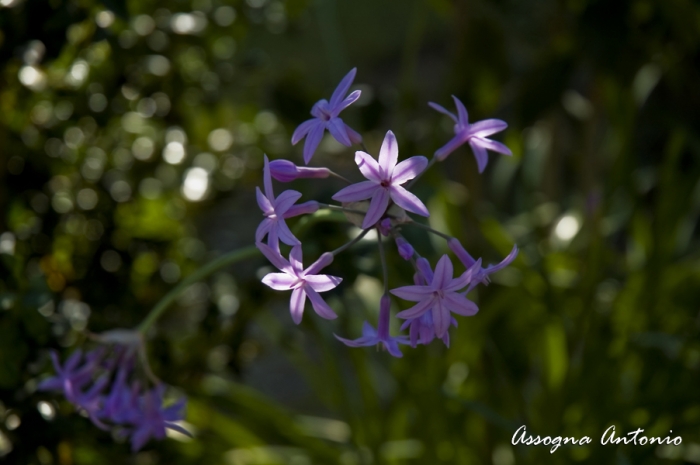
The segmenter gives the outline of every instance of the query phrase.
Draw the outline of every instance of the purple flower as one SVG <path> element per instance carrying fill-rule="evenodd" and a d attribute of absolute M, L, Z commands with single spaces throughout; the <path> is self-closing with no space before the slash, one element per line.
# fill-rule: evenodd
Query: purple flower
<path fill-rule="evenodd" d="M 138 417 L 134 421 L 134 428 L 131 438 L 131 448 L 134 452 L 140 450 L 150 438 L 161 440 L 165 438 L 166 434 L 166 428 L 172 429 L 189 436 L 192 436 L 189 432 L 174 422 L 184 419 L 185 399 L 182 399 L 176 403 L 168 407 L 163 407 L 163 401 L 162 396 L 165 388 L 161 385 L 147 392 L 140 397 L 138 405 Z"/>
<path fill-rule="evenodd" d="M 379 230 L 381 235 L 385 236 L 385 237 L 389 235 L 392 227 L 391 222 L 391 218 L 386 218 L 379 222 L 378 228 Z"/>
<path fill-rule="evenodd" d="M 435 328 L 435 335 L 441 339 L 447 331 L 451 322 L 451 312 L 465 316 L 472 316 L 478 312 L 478 306 L 457 292 L 468 285 L 471 280 L 472 268 L 459 277 L 453 279 L 453 266 L 448 256 L 444 254 L 437 264 L 433 276 L 428 278 L 429 285 L 420 285 L 406 286 L 391 290 L 391 293 L 403 299 L 419 303 L 412 307 L 397 314 L 397 317 L 405 319 L 414 319 L 432 309 L 432 317 Z"/>
<path fill-rule="evenodd" d="M 413 319 L 409 319 L 404 322 L 400 328 L 402 331 L 409 327 L 410 345 L 415 348 L 418 344 L 426 345 L 432 342 L 435 338 L 436 329 L 433 322 L 432 313 L 428 311 L 419 317 Z M 444 344 L 448 347 L 450 346 L 450 336 L 447 330 L 441 338 Z M 450 324 L 457 327 L 457 322 L 454 317 L 450 317 Z"/>
<path fill-rule="evenodd" d="M 335 201 L 346 202 L 355 202 L 371 198 L 371 202 L 362 224 L 363 230 L 372 226 L 384 215 L 391 200 L 405 210 L 427 217 L 429 213 L 426 207 L 415 195 L 404 189 L 401 185 L 414 178 L 426 168 L 428 161 L 424 156 L 414 156 L 397 164 L 398 156 L 398 148 L 396 139 L 392 131 L 388 131 L 381 146 L 378 162 L 370 155 L 361 151 L 356 152 L 355 160 L 361 172 L 368 180 L 348 186 L 337 193 L 332 197 Z"/>
<path fill-rule="evenodd" d="M 489 275 L 498 271 L 506 267 L 517 257 L 518 251 L 517 245 L 514 245 L 510 253 L 499 264 L 491 264 L 484 268 L 480 266 L 475 270 L 468 291 L 480 283 L 488 285 L 490 281 Z M 452 250 L 463 265 L 468 269 L 472 268 L 477 263 L 456 238 L 453 238 L 448 241 L 448 247 Z"/>
<path fill-rule="evenodd" d="M 289 228 L 286 224 L 285 219 L 302 213 L 292 210 L 296 201 L 300 198 L 302 194 L 296 191 L 290 190 L 285 191 L 275 198 L 272 186 L 269 161 L 266 155 L 264 158 L 264 184 L 265 194 L 256 186 L 256 196 L 258 204 L 265 217 L 256 230 L 256 242 L 260 242 L 267 233 L 268 237 L 268 245 L 274 249 L 279 250 L 279 240 L 290 246 L 300 244 L 299 240 L 295 237 Z"/>
<path fill-rule="evenodd" d="M 333 254 L 328 252 L 321 255 L 318 260 L 307 268 L 303 270 L 301 245 L 297 245 L 292 248 L 288 261 L 283 258 L 279 252 L 259 242 L 257 246 L 261 251 L 282 273 L 269 273 L 262 279 L 263 283 L 276 290 L 292 290 L 290 305 L 290 310 L 293 321 L 297 324 L 301 322 L 307 296 L 310 301 L 315 312 L 323 318 L 334 319 L 338 317 L 318 293 L 332 290 L 341 282 L 342 278 L 327 275 L 315 274 L 333 262 Z"/>
<path fill-rule="evenodd" d="M 315 117 L 300 124 L 293 134 L 291 142 L 295 146 L 302 138 L 306 137 L 303 153 L 305 164 L 309 163 L 324 134 L 326 128 L 336 140 L 342 144 L 349 147 L 354 143 L 359 143 L 363 140 L 360 135 L 344 123 L 342 119 L 338 117 L 339 113 L 359 98 L 362 93 L 358 90 L 352 92 L 349 96 L 345 97 L 355 77 L 357 68 L 353 68 L 341 81 L 333 93 L 329 103 L 323 98 L 312 107 L 311 114 Z"/>
<path fill-rule="evenodd" d="M 506 155 L 512 155 L 511 150 L 503 144 L 486 138 L 486 137 L 501 131 L 507 127 L 507 123 L 501 120 L 495 119 L 489 119 L 469 124 L 467 111 L 463 104 L 457 97 L 453 96 L 458 113 L 458 117 L 436 103 L 430 102 L 429 105 L 434 109 L 449 116 L 455 123 L 454 129 L 455 137 L 442 147 L 435 152 L 436 159 L 441 160 L 447 157 L 450 153 L 468 141 L 474 153 L 478 165 L 478 169 L 480 173 L 484 171 L 488 161 L 487 150 L 494 151 Z"/>
<path fill-rule="evenodd" d="M 271 161 L 269 164 L 272 177 L 281 182 L 289 182 L 301 178 L 326 178 L 330 176 L 330 171 L 328 168 L 320 167 L 316 168 L 312 167 L 304 167 L 296 165 L 290 161 L 281 159 Z"/>
<path fill-rule="evenodd" d="M 345 339 L 335 335 L 336 338 L 346 345 L 352 347 L 362 347 L 380 344 L 394 357 L 402 357 L 402 354 L 398 347 L 398 344 L 408 344 L 408 338 L 405 336 L 390 337 L 389 332 L 390 306 L 390 297 L 387 295 L 382 295 L 380 302 L 380 313 L 377 331 L 366 320 L 363 325 L 362 336 L 354 340 Z"/>

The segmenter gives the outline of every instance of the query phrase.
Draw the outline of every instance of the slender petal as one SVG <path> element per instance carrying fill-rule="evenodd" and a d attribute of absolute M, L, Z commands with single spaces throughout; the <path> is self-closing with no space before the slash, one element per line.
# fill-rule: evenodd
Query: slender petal
<path fill-rule="evenodd" d="M 391 181 L 392 179 L 392 184 L 400 185 L 414 178 L 425 170 L 428 164 L 427 158 L 422 156 L 414 156 L 397 164 L 393 171 Z"/>
<path fill-rule="evenodd" d="M 276 229 L 273 225 L 272 231 L 274 231 L 281 241 L 288 245 L 293 246 L 297 245 L 301 243 L 293 234 L 287 225 L 283 218 L 278 218 L 276 222 Z"/>
<path fill-rule="evenodd" d="M 490 265 L 485 269 L 489 273 L 493 273 L 502 269 L 509 265 L 518 255 L 518 249 L 517 245 L 514 245 L 509 255 L 504 258 L 501 262 L 495 265 Z"/>
<path fill-rule="evenodd" d="M 478 307 L 476 304 L 460 294 L 452 292 L 453 293 L 445 293 L 444 304 L 449 311 L 464 316 L 474 316 L 478 311 Z"/>
<path fill-rule="evenodd" d="M 409 285 L 390 290 L 390 293 L 395 295 L 400 298 L 411 301 L 417 302 L 425 299 L 431 295 L 432 291 L 429 287 L 425 286 L 415 285 Z"/>
<path fill-rule="evenodd" d="M 320 316 L 325 319 L 333 319 L 338 318 L 336 314 L 331 308 L 316 291 L 309 286 L 305 286 L 305 290 L 315 312 Z"/>
<path fill-rule="evenodd" d="M 286 219 L 301 215 L 311 214 L 319 210 L 319 206 L 318 202 L 314 201 L 308 201 L 301 204 L 291 206 L 284 214 L 283 217 Z"/>
<path fill-rule="evenodd" d="M 457 97 L 453 95 L 453 99 L 455 103 L 458 113 L 458 118 L 460 125 L 464 126 L 468 125 L 468 113 L 465 107 L 461 101 Z"/>
<path fill-rule="evenodd" d="M 503 155 L 512 156 L 512 151 L 508 147 L 503 144 L 499 142 L 477 136 L 474 136 L 471 140 L 488 150 L 503 154 Z"/>
<path fill-rule="evenodd" d="M 383 190 L 376 182 L 370 181 L 363 181 L 344 188 L 331 197 L 338 202 L 353 202 L 367 199 L 373 196 L 375 192 L 380 189 Z"/>
<path fill-rule="evenodd" d="M 389 190 L 391 198 L 397 205 L 403 209 L 422 216 L 427 217 L 429 216 L 429 212 L 427 208 L 418 197 L 413 194 L 401 186 L 397 185 L 392 185 Z"/>
<path fill-rule="evenodd" d="M 257 229 L 255 234 L 255 238 L 256 242 L 261 242 L 266 234 L 268 234 L 270 230 L 273 225 L 273 221 L 269 218 L 265 218 L 259 225 Z"/>
<path fill-rule="evenodd" d="M 337 116 L 338 113 L 346 108 L 357 100 L 358 100 L 361 95 L 361 90 L 356 90 L 351 93 L 337 106 L 333 107 L 333 116 Z"/>
<path fill-rule="evenodd" d="M 304 279 L 313 290 L 317 292 L 325 292 L 335 288 L 341 283 L 343 279 L 335 276 L 325 275 L 307 275 Z"/>
<path fill-rule="evenodd" d="M 437 111 L 442 113 L 450 117 L 455 123 L 459 122 L 456 116 L 452 113 L 437 103 L 431 102 L 428 103 L 429 106 Z"/>
<path fill-rule="evenodd" d="M 317 125 L 312 128 L 311 129 L 307 136 L 303 152 L 303 156 L 305 164 L 308 164 L 315 152 L 323 136 L 324 131 L 325 127 L 323 121 L 317 120 Z"/>
<path fill-rule="evenodd" d="M 485 120 L 479 121 L 469 126 L 469 132 L 470 136 L 486 137 L 495 133 L 502 131 L 508 127 L 507 123 L 501 120 L 495 119 L 489 119 Z"/>
<path fill-rule="evenodd" d="M 319 271 L 329 265 L 333 262 L 334 258 L 333 254 L 330 252 L 325 252 L 313 263 L 303 272 L 305 276 L 311 275 L 315 275 Z"/>
<path fill-rule="evenodd" d="M 352 143 L 347 132 L 346 126 L 342 119 L 338 117 L 331 118 L 326 124 L 326 127 L 334 138 L 340 143 L 348 147 L 352 145 Z"/>
<path fill-rule="evenodd" d="M 293 320 L 295 324 L 299 324 L 302 320 L 303 314 L 306 298 L 306 294 L 303 287 L 300 287 L 293 290 L 291 295 L 290 304 L 290 312 Z"/>
<path fill-rule="evenodd" d="M 274 250 L 266 244 L 257 241 L 256 246 L 271 263 L 280 270 L 285 272 L 289 274 L 293 274 L 294 272 L 290 263 L 282 257 L 282 256 L 279 252 Z"/>
<path fill-rule="evenodd" d="M 301 274 L 303 271 L 303 254 L 301 245 L 295 245 L 291 250 L 289 256 L 289 261 L 293 269 L 297 274 Z"/>
<path fill-rule="evenodd" d="M 263 212 L 264 214 L 269 215 L 274 212 L 274 208 L 271 202 L 262 192 L 257 186 L 256 189 L 256 199 L 259 207 Z"/>
<path fill-rule="evenodd" d="M 334 91 L 331 97 L 330 102 L 330 107 L 335 107 L 339 105 L 347 93 L 354 80 L 357 70 L 356 68 L 353 68 L 340 82 Z"/>
<path fill-rule="evenodd" d="M 432 288 L 436 290 L 443 289 L 449 285 L 452 280 L 453 274 L 453 266 L 450 259 L 448 255 L 444 254 L 440 259 L 437 264 L 435 268 L 434 275 L 432 282 Z"/>
<path fill-rule="evenodd" d="M 362 224 L 362 229 L 369 228 L 379 221 L 385 212 L 388 206 L 390 197 L 389 192 L 383 188 L 378 188 L 373 195 L 368 209 Z"/>
<path fill-rule="evenodd" d="M 415 318 L 420 316 L 430 309 L 434 304 L 437 299 L 431 298 L 430 299 L 422 300 L 412 307 L 397 314 L 396 317 L 403 319 Z"/>
<path fill-rule="evenodd" d="M 435 155 L 439 161 L 443 160 L 451 153 L 459 147 L 465 143 L 465 139 L 462 134 L 458 134 L 454 137 L 446 144 L 435 152 Z"/>
<path fill-rule="evenodd" d="M 385 177 L 390 175 L 396 165 L 398 157 L 398 146 L 396 138 L 392 131 L 388 131 L 386 134 L 380 149 L 378 161 L 379 165 L 382 170 L 382 176 Z"/>
<path fill-rule="evenodd" d="M 448 310 L 443 307 L 442 300 L 436 299 L 435 305 L 432 309 L 432 315 L 433 321 L 435 328 L 435 334 L 438 338 L 442 338 L 449 328 L 450 322 L 450 315 Z"/>
<path fill-rule="evenodd" d="M 279 195 L 275 201 L 275 211 L 279 217 L 286 213 L 289 209 L 302 195 L 300 192 L 292 190 L 286 190 Z"/>
<path fill-rule="evenodd" d="M 485 148 L 484 148 L 472 139 L 470 139 L 469 144 L 472 149 L 476 159 L 479 173 L 483 172 L 487 164 L 488 160 L 488 156 Z"/>
<path fill-rule="evenodd" d="M 293 134 L 291 141 L 292 145 L 296 145 L 299 141 L 307 135 L 312 128 L 319 124 L 318 119 L 312 118 L 300 124 L 296 129 Z"/>
<path fill-rule="evenodd" d="M 361 144 L 363 139 L 361 135 L 355 131 L 350 127 L 346 125 L 346 129 L 348 133 L 348 135 L 352 142 L 356 144 Z"/>
<path fill-rule="evenodd" d="M 355 154 L 355 161 L 360 171 L 365 178 L 371 181 L 378 183 L 382 182 L 382 178 L 379 165 L 373 157 L 367 153 L 362 151 L 357 151 Z"/>
<path fill-rule="evenodd" d="M 284 290 L 290 290 L 292 285 L 298 280 L 294 277 L 288 274 L 284 273 L 268 273 L 262 280 L 263 283 L 275 290 L 283 291 Z"/>

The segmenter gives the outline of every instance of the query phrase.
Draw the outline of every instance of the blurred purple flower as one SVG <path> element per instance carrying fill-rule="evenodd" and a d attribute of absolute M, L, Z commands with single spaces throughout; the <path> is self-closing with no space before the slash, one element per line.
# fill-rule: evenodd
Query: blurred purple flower
<path fill-rule="evenodd" d="M 400 328 L 402 331 L 409 327 L 409 336 L 411 346 L 415 348 L 418 344 L 426 345 L 432 342 L 435 338 L 436 332 L 432 316 L 432 312 L 428 311 L 419 317 L 413 319 L 409 319 L 404 322 Z M 450 338 L 449 331 L 445 331 L 441 339 L 446 346 L 450 347 Z M 457 322 L 454 317 L 450 317 L 450 324 L 457 327 Z"/>
<path fill-rule="evenodd" d="M 304 167 L 296 165 L 290 161 L 281 159 L 271 161 L 269 164 L 272 177 L 281 182 L 289 182 L 301 178 L 326 178 L 330 176 L 330 171 L 328 168 L 320 167 Z"/>
<path fill-rule="evenodd" d="M 131 435 L 131 448 L 134 452 L 140 450 L 150 438 L 161 440 L 165 438 L 166 434 L 166 428 L 172 429 L 188 436 L 192 436 L 189 432 L 175 423 L 183 419 L 186 400 L 184 398 L 169 407 L 163 407 L 163 396 L 164 386 L 160 385 L 153 389 L 146 392 L 140 397 L 138 405 L 138 417 L 133 421 L 134 429 Z"/>
<path fill-rule="evenodd" d="M 448 143 L 434 153 L 438 160 L 443 160 L 452 152 L 463 144 L 468 142 L 472 149 L 476 159 L 479 172 L 483 172 L 487 164 L 488 159 L 487 150 L 494 151 L 506 155 L 512 155 L 511 150 L 503 144 L 486 138 L 507 128 L 507 123 L 501 120 L 495 119 L 489 119 L 469 124 L 467 111 L 463 104 L 457 97 L 453 96 L 458 113 L 458 117 L 436 103 L 429 102 L 429 106 L 438 111 L 449 116 L 455 123 L 454 129 L 455 135 Z"/>
<path fill-rule="evenodd" d="M 315 312 L 323 318 L 334 319 L 338 317 L 318 293 L 332 290 L 341 282 L 342 278 L 327 275 L 315 274 L 333 262 L 333 255 L 328 252 L 321 255 L 318 260 L 307 268 L 303 270 L 301 245 L 297 245 L 292 248 L 288 261 L 283 258 L 279 252 L 262 243 L 258 242 L 256 245 L 272 264 L 282 271 L 282 273 L 269 273 L 262 279 L 263 283 L 276 290 L 292 290 L 290 305 L 290 312 L 293 320 L 297 325 L 301 322 L 307 296 L 310 301 Z"/>
<path fill-rule="evenodd" d="M 324 99 L 317 102 L 312 108 L 311 114 L 315 117 L 300 124 L 293 134 L 291 142 L 295 146 L 301 139 L 306 138 L 303 154 L 305 164 L 309 163 L 323 136 L 326 128 L 336 140 L 342 144 L 349 147 L 354 143 L 361 143 L 362 136 L 346 125 L 338 115 L 343 110 L 358 99 L 362 92 L 357 90 L 345 97 L 355 77 L 357 68 L 353 68 L 340 82 L 333 93 L 329 102 Z"/>
<path fill-rule="evenodd" d="M 474 272 L 468 291 L 472 289 L 479 284 L 489 285 L 490 280 L 489 275 L 498 271 L 509 265 L 517 256 L 519 251 L 516 244 L 510 252 L 499 264 L 491 264 L 484 268 L 480 266 Z M 472 268 L 477 263 L 456 238 L 453 238 L 448 241 L 448 247 L 452 250 L 463 265 L 468 269 Z"/>
<path fill-rule="evenodd" d="M 424 156 L 414 156 L 397 164 L 398 156 L 398 148 L 396 139 L 392 131 L 388 131 L 381 146 L 378 162 L 370 155 L 361 151 L 356 152 L 355 160 L 361 172 L 368 180 L 354 184 L 343 189 L 332 197 L 335 201 L 346 202 L 355 202 L 371 198 L 371 202 L 361 227 L 365 229 L 374 225 L 384 214 L 391 200 L 405 210 L 427 217 L 429 213 L 426 206 L 414 195 L 400 185 L 414 178 L 426 168 L 428 161 Z"/>
<path fill-rule="evenodd" d="M 380 344 L 394 357 L 402 357 L 402 354 L 398 347 L 398 344 L 408 344 L 408 338 L 405 336 L 390 337 L 389 332 L 390 308 L 390 297 L 387 295 L 382 295 L 380 302 L 380 315 L 377 330 L 365 321 L 363 325 L 362 334 L 360 338 L 353 340 L 346 339 L 335 335 L 338 340 L 350 347 L 359 347 L 372 346 Z"/>
<path fill-rule="evenodd" d="M 302 194 L 296 191 L 290 190 L 285 191 L 275 198 L 272 186 L 269 161 L 266 155 L 264 157 L 264 186 L 265 194 L 256 186 L 256 192 L 257 202 L 265 217 L 256 230 L 256 242 L 260 242 L 267 233 L 268 237 L 268 245 L 274 249 L 279 251 L 279 241 L 291 246 L 301 243 L 293 234 L 286 224 L 285 219 L 305 212 L 298 210 L 292 210 L 295 203 L 301 196 Z"/>
<path fill-rule="evenodd" d="M 472 316 L 478 312 L 478 306 L 457 292 L 468 285 L 472 278 L 472 268 L 459 277 L 453 279 L 453 266 L 448 256 L 444 254 L 437 264 L 433 276 L 426 276 L 429 285 L 421 285 L 405 286 L 389 291 L 393 294 L 403 299 L 419 303 L 412 307 L 397 314 L 397 317 L 405 319 L 413 319 L 421 316 L 431 309 L 436 336 L 442 338 L 449 328 L 451 321 L 450 312 L 465 316 Z"/>

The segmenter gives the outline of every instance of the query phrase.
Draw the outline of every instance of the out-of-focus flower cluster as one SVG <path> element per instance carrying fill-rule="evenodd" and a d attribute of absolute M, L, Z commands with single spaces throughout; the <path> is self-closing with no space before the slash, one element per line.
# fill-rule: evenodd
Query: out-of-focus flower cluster
<path fill-rule="evenodd" d="M 104 334 L 97 339 L 103 344 L 85 354 L 79 348 L 61 365 L 57 352 L 50 352 L 56 375 L 41 382 L 37 389 L 62 392 L 66 399 L 87 416 L 98 427 L 104 430 L 113 430 L 117 436 L 130 439 L 132 451 L 140 450 L 150 439 L 164 439 L 168 428 L 189 435 L 187 431 L 176 423 L 184 418 L 185 398 L 165 407 L 164 403 L 165 386 L 153 376 L 145 361 L 145 357 L 139 357 L 143 348 L 139 333 L 130 331 L 116 330 Z M 154 385 L 149 388 L 149 382 Z"/>
<path fill-rule="evenodd" d="M 318 316 L 333 320 L 337 315 L 319 294 L 336 288 L 343 278 L 318 273 L 331 264 L 335 256 L 355 244 L 372 229 L 377 229 L 379 251 L 384 273 L 384 291 L 379 304 L 380 310 L 377 328 L 365 321 L 361 337 L 354 340 L 336 337 L 348 346 L 357 347 L 381 344 L 392 356 L 402 357 L 398 344 L 427 344 L 439 337 L 449 347 L 449 327 L 458 325 L 453 315 L 472 316 L 478 312 L 478 306 L 466 296 L 479 284 L 489 284 L 489 275 L 505 267 L 514 260 L 518 252 L 517 245 L 501 263 L 483 267 L 481 259 L 474 259 L 457 239 L 411 219 L 406 212 L 425 217 L 431 215 L 424 203 L 410 191 L 410 187 L 427 168 L 444 159 L 462 145 L 468 144 L 474 153 L 479 171 L 483 172 L 487 164 L 487 150 L 511 156 L 511 152 L 506 146 L 486 137 L 505 129 L 508 124 L 495 118 L 469 124 L 467 110 L 459 99 L 453 96 L 457 110 L 457 116 L 432 101 L 429 106 L 453 119 L 455 136 L 435 152 L 431 161 L 422 156 L 414 156 L 399 162 L 398 142 L 392 131 L 387 132 L 376 159 L 366 151 L 361 135 L 351 128 L 339 117 L 339 113 L 361 97 L 358 89 L 346 96 L 357 73 L 354 68 L 340 82 L 329 101 L 321 100 L 314 105 L 311 111 L 313 118 L 301 124 L 293 134 L 292 145 L 306 137 L 303 158 L 306 165 L 310 162 L 326 129 L 342 145 L 360 144 L 363 150 L 355 152 L 355 161 L 365 180 L 354 184 L 326 167 L 298 166 L 287 160 L 269 161 L 265 155 L 264 170 L 264 192 L 257 188 L 257 202 L 265 217 L 256 231 L 256 244 L 261 251 L 282 273 L 268 273 L 261 282 L 278 291 L 291 291 L 290 309 L 294 323 L 301 323 L 307 297 Z M 302 244 L 287 225 L 285 220 L 299 215 L 315 213 L 320 208 L 341 210 L 349 217 L 360 215 L 362 219 L 357 222 L 362 231 L 357 237 L 335 250 L 323 253 L 310 267 L 303 268 Z M 301 178 L 327 178 L 332 175 L 350 184 L 331 197 L 341 205 L 324 204 L 313 200 L 297 204 L 303 194 L 287 189 L 275 197 L 271 178 L 284 183 Z M 420 256 L 400 231 L 406 226 L 415 226 L 442 237 L 465 270 L 456 274 L 452 260 L 449 255 L 443 255 L 433 269 L 427 259 Z M 415 271 L 414 284 L 389 290 L 387 267 L 383 237 L 393 238 L 401 258 L 411 263 Z M 404 321 L 401 330 L 409 330 L 409 336 L 389 336 L 391 294 L 416 305 L 395 315 Z M 288 261 L 281 255 L 280 242 L 292 247 Z"/>

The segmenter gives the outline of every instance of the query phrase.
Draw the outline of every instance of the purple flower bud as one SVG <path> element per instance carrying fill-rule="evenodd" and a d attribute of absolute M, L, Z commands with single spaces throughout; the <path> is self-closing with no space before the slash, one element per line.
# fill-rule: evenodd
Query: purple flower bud
<path fill-rule="evenodd" d="M 279 159 L 281 160 L 274 160 L 269 163 L 270 171 L 272 177 L 281 182 L 290 182 L 299 178 L 327 178 L 330 174 L 330 169 L 322 167 L 317 168 L 309 167 L 303 167 L 297 166 L 293 163 L 287 160 Z"/>
<path fill-rule="evenodd" d="M 468 270 L 475 262 L 473 258 L 466 250 L 456 238 L 453 238 L 448 241 L 448 246 L 457 257 Z"/>
<path fill-rule="evenodd" d="M 391 219 L 389 218 L 385 218 L 378 225 L 380 233 L 384 236 L 388 236 L 390 232 L 391 228 Z"/>
<path fill-rule="evenodd" d="M 400 236 L 396 238 L 396 244 L 398 248 L 399 254 L 404 260 L 410 260 L 414 254 L 414 250 L 412 246 L 402 237 Z"/>

